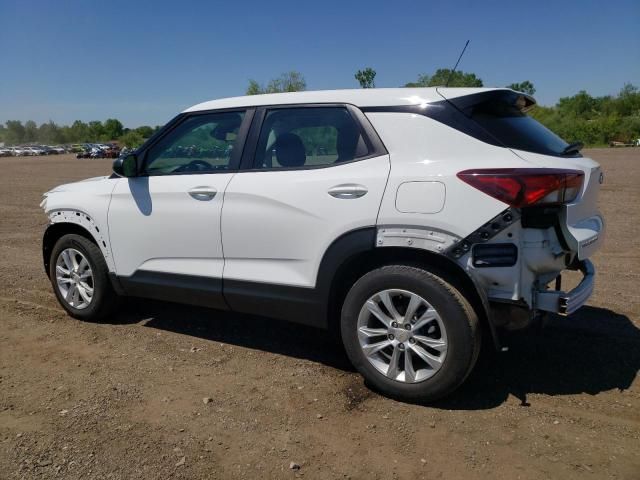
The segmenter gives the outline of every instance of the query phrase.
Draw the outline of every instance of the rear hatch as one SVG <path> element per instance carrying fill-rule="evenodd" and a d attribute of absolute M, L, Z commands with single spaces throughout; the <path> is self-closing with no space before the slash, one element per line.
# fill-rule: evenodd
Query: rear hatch
<path fill-rule="evenodd" d="M 584 180 L 580 194 L 570 203 L 561 206 L 558 211 L 559 224 L 568 247 L 581 260 L 588 258 L 599 246 L 603 240 L 604 224 L 597 206 L 599 190 L 604 178 L 600 165 L 592 159 L 582 156 L 579 151 L 580 145 L 569 144 L 525 113 L 536 104 L 532 97 L 507 89 L 491 89 L 487 90 L 438 88 L 438 92 L 452 106 L 469 120 L 473 127 L 465 132 L 485 142 L 510 149 L 516 155 L 536 167 L 578 170 L 584 173 Z"/>

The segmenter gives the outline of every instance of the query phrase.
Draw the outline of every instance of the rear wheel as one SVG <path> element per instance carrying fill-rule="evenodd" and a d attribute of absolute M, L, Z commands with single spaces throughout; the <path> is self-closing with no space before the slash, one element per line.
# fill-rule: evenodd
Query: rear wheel
<path fill-rule="evenodd" d="M 99 321 L 115 311 L 119 303 L 119 298 L 113 290 L 108 274 L 108 268 L 101 251 L 95 244 L 84 237 L 74 234 L 68 234 L 59 239 L 52 250 L 50 261 L 50 279 L 57 298 L 62 307 L 73 317 L 84 320 Z"/>
<path fill-rule="evenodd" d="M 433 401 L 450 393 L 461 384 L 473 368 L 479 352 L 481 335 L 476 314 L 464 297 L 452 286 L 437 276 L 423 269 L 407 266 L 394 265 L 379 268 L 364 275 L 353 285 L 343 304 L 341 330 L 344 346 L 353 364 L 373 387 L 392 397 L 408 401 Z"/>

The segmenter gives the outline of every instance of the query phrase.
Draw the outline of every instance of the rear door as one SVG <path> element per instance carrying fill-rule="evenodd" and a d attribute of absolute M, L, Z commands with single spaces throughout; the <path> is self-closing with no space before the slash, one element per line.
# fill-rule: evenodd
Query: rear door
<path fill-rule="evenodd" d="M 253 147 L 248 146 L 243 162 L 247 162 L 249 169 L 235 175 L 227 187 L 222 217 L 222 231 L 225 260 L 224 273 L 225 297 L 233 309 L 246 311 L 249 304 L 243 300 L 262 286 L 277 285 L 312 289 L 315 285 L 321 259 L 331 243 L 345 233 L 364 227 L 374 227 L 390 169 L 389 155 L 362 113 L 353 107 L 342 105 L 316 105 L 261 109 L 255 114 L 259 119 L 252 128 Z"/>

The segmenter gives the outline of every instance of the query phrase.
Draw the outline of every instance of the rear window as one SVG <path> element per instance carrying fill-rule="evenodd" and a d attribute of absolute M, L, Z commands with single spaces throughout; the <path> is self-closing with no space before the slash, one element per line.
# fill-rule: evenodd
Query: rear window
<path fill-rule="evenodd" d="M 528 116 L 513 105 L 498 101 L 487 101 L 474 106 L 471 110 L 471 118 L 476 122 L 505 147 L 537 153 L 555 155 L 561 155 L 568 146 L 568 143 L 534 119 Z"/>

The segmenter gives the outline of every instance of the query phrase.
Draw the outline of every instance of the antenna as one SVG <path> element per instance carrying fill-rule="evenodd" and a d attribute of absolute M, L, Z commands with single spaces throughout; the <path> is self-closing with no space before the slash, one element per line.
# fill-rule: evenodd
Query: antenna
<path fill-rule="evenodd" d="M 463 49 L 454 67 L 450 73 L 445 84 L 445 87 L 448 87 L 449 82 L 457 68 L 460 61 L 465 52 L 467 47 L 471 40 L 467 40 Z"/>

